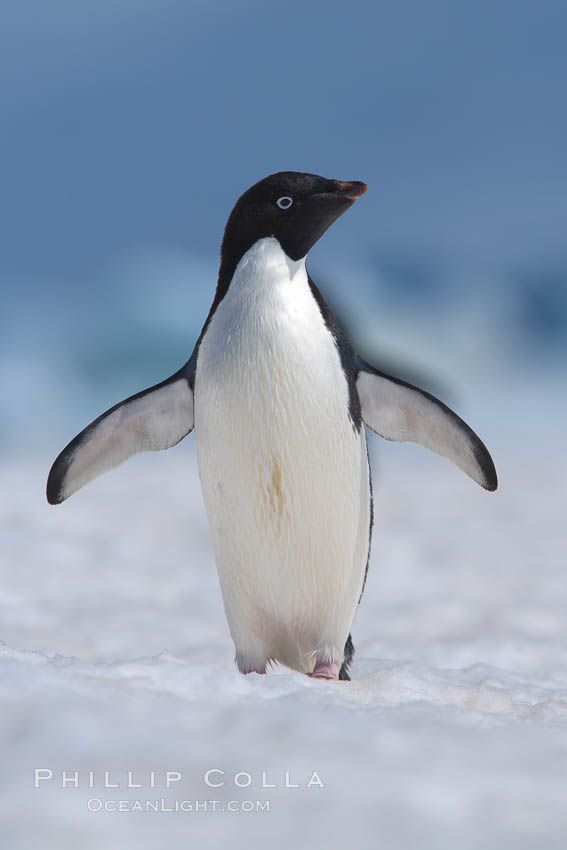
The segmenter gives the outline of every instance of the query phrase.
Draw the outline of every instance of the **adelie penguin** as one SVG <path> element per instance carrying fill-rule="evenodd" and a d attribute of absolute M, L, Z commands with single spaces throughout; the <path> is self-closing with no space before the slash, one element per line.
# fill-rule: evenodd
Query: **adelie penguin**
<path fill-rule="evenodd" d="M 415 442 L 450 460 L 488 491 L 498 486 L 494 464 L 484 444 L 461 418 L 431 394 L 374 368 L 358 356 L 307 271 L 305 256 L 330 226 L 368 189 L 364 183 L 339 181 L 305 173 L 281 172 L 262 179 L 240 197 L 229 217 L 222 242 L 220 272 L 213 303 L 189 361 L 170 378 L 110 408 L 72 440 L 55 461 L 47 483 L 48 502 L 58 504 L 87 483 L 137 453 L 170 448 L 195 430 L 198 466 L 228 622 L 236 650 L 236 663 L 241 673 L 264 673 L 271 662 L 278 662 L 319 679 L 347 679 L 354 650 L 349 630 L 365 583 L 372 527 L 372 494 L 364 426 L 388 440 Z"/>

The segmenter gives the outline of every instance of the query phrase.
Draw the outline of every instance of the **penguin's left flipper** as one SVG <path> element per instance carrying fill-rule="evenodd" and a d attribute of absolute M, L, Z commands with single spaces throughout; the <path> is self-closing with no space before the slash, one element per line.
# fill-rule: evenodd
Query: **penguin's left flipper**
<path fill-rule="evenodd" d="M 133 455 L 141 452 L 162 450 L 174 446 L 193 429 L 193 390 L 185 367 L 164 381 L 129 398 L 111 408 L 96 419 L 72 440 L 56 459 L 49 474 L 47 485 L 47 499 L 50 504 L 59 504 L 79 489 L 97 477 L 122 463 Z"/>
<path fill-rule="evenodd" d="M 437 454 L 450 460 L 486 490 L 493 491 L 497 488 L 497 475 L 493 461 L 484 443 L 461 418 L 442 402 L 429 393 L 403 381 L 380 372 L 359 358 L 356 385 L 361 407 L 362 419 L 369 428 L 387 440 L 420 444 Z"/>

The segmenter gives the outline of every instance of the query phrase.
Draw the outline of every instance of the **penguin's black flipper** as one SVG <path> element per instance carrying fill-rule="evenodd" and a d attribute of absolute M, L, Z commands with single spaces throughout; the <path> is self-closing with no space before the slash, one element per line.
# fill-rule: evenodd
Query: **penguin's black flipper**
<path fill-rule="evenodd" d="M 493 492 L 497 487 L 497 476 L 493 461 L 486 447 L 480 439 L 462 419 L 442 402 L 429 393 L 399 379 L 380 372 L 359 358 L 356 385 L 364 423 L 372 430 L 387 440 L 418 443 L 444 458 L 448 458 L 485 489 Z"/>
<path fill-rule="evenodd" d="M 141 452 L 161 450 L 174 446 L 193 429 L 193 392 L 191 375 L 186 366 L 168 379 L 117 404 L 96 419 L 71 441 L 54 462 L 47 481 L 47 499 L 50 504 L 59 504 L 79 489 L 97 477 L 122 463 L 133 455 Z"/>

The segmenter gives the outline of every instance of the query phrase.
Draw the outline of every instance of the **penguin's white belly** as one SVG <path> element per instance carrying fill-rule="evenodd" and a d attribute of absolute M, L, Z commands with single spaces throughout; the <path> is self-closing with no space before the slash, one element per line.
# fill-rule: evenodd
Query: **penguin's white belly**
<path fill-rule="evenodd" d="M 227 615 L 240 666 L 253 668 L 273 659 L 305 672 L 312 671 L 315 655 L 340 662 L 362 585 L 369 541 L 369 479 L 364 430 L 357 433 L 350 418 L 348 388 L 336 347 L 310 291 L 303 262 L 290 263 L 274 238 L 259 241 L 240 261 L 229 289 L 212 318 L 200 345 L 195 382 L 195 428 L 199 470 Z"/>

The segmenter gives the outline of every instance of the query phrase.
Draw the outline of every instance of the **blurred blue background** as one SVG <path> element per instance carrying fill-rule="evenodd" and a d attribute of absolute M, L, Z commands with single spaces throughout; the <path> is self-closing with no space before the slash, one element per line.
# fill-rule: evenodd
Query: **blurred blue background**
<path fill-rule="evenodd" d="M 235 199 L 252 183 L 275 170 L 291 169 L 368 182 L 370 190 L 311 252 L 310 269 L 361 351 L 381 366 L 419 377 L 451 402 L 467 397 L 470 386 L 495 393 L 520 375 L 546 376 L 565 366 L 567 327 L 567 112 L 565 108 L 567 5 L 559 0 L 456 3 L 452 0 L 332 3 L 303 0 L 283 3 L 161 0 L 82 0 L 4 0 L 0 34 L 3 179 L 0 332 L 4 446 L 15 447 L 30 435 L 56 449 L 105 407 L 175 371 L 188 358 L 213 296 L 222 228 Z"/>

